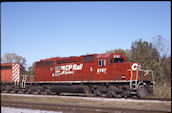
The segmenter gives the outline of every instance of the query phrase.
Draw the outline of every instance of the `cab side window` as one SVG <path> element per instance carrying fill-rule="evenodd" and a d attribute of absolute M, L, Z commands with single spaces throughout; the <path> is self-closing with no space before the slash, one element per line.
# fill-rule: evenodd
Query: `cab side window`
<path fill-rule="evenodd" d="M 110 65 L 114 64 L 113 63 L 112 58 L 110 58 L 109 66 Z"/>
<path fill-rule="evenodd" d="M 104 59 L 99 59 L 98 62 L 98 66 L 101 67 L 105 67 L 106 65 L 106 60 Z"/>

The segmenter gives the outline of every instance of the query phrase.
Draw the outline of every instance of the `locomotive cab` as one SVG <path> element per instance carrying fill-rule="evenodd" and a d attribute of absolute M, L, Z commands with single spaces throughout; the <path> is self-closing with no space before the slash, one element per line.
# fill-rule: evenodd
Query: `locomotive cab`
<path fill-rule="evenodd" d="M 144 97 L 149 95 L 153 93 L 153 72 L 151 70 L 147 70 L 141 69 L 141 65 L 139 63 L 131 62 L 127 62 L 127 61 L 126 57 L 122 54 L 119 54 L 113 53 L 110 59 L 110 63 L 109 63 L 111 67 L 110 68 L 111 71 L 110 74 L 112 73 L 112 74 L 111 78 L 115 80 L 121 80 L 121 84 L 125 82 L 126 84 L 127 82 L 129 87 L 130 93 L 131 94 L 135 94 L 139 97 Z"/>
<path fill-rule="evenodd" d="M 124 62 L 124 56 L 117 55 L 113 55 L 114 59 L 114 63 L 120 63 Z M 126 57 L 125 60 L 126 62 Z"/>
<path fill-rule="evenodd" d="M 110 58 L 109 63 L 109 72 L 110 70 L 109 74 L 110 74 L 112 79 L 117 80 L 126 80 L 126 74 L 124 74 L 125 70 L 124 72 L 124 68 L 128 68 L 126 67 L 127 61 L 127 59 L 123 54 L 119 53 L 113 53 Z"/>

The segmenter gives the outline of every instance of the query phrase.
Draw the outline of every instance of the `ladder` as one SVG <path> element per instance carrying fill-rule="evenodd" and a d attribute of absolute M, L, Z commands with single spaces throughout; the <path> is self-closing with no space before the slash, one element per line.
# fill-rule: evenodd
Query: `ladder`
<path fill-rule="evenodd" d="M 28 75 L 22 75 L 22 79 L 21 86 L 23 88 L 25 88 Z"/>
<path fill-rule="evenodd" d="M 138 70 L 136 70 L 136 79 L 133 80 L 133 70 L 129 69 L 127 70 L 131 72 L 130 83 L 129 81 L 130 90 L 136 90 L 138 87 Z"/>
<path fill-rule="evenodd" d="M 133 70 L 130 69 L 126 70 L 131 72 L 130 83 L 129 82 L 130 89 L 131 91 L 135 91 L 138 87 L 139 86 L 138 77 L 138 71 L 143 72 L 144 72 L 144 73 L 143 77 L 144 76 L 150 75 L 147 73 L 151 72 L 152 80 L 154 81 L 153 75 L 153 71 L 152 70 L 148 70 L 140 69 L 136 70 L 136 79 L 133 80 Z M 153 83 L 154 85 L 154 82 Z M 153 88 L 154 88 L 154 87 L 153 86 Z"/>

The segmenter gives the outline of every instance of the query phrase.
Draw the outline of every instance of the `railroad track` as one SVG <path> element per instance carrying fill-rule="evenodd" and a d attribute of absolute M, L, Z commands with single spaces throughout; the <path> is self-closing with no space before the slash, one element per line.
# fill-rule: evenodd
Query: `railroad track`
<path fill-rule="evenodd" d="M 119 112 L 122 113 L 140 113 L 138 112 L 145 113 L 167 113 L 167 111 L 163 111 L 147 110 L 130 109 L 113 108 L 109 108 L 105 107 L 107 108 L 97 107 L 82 106 L 68 105 L 52 104 L 45 104 L 45 103 L 43 104 L 39 103 L 23 102 L 16 102 L 2 101 L 1 104 L 1 106 L 6 107 L 24 108 L 31 109 L 47 110 L 49 111 L 62 111 L 66 113 L 89 113 L 87 112 L 92 113 L 106 113 L 104 112 L 113 113 Z"/>
<path fill-rule="evenodd" d="M 126 98 L 121 97 L 111 98 L 104 96 L 100 96 L 90 95 L 79 93 L 61 93 L 60 95 L 52 94 L 46 95 L 48 94 L 39 94 L 36 92 L 31 94 L 28 92 L 18 94 L 20 93 L 18 93 L 12 92 L 8 93 L 5 92 L 1 93 L 1 95 L 5 95 L 16 94 L 15 96 L 19 96 L 26 95 L 26 96 L 28 95 L 32 96 L 31 95 L 39 97 L 40 96 L 52 96 L 65 97 L 63 96 L 70 97 L 91 97 L 91 99 L 96 98 L 94 99 L 98 98 L 96 99 L 112 100 L 118 99 L 121 100 L 119 99 L 126 101 L 124 100 L 131 101 L 129 100 L 138 101 L 145 101 L 152 102 L 150 101 L 155 102 L 171 102 L 171 99 L 161 98 L 154 98 L 150 97 L 148 98 L 144 98 L 130 97 L 131 98 L 125 97 Z M 23 95 L 20 95 L 21 94 Z"/>
<path fill-rule="evenodd" d="M 152 100 L 165 101 L 171 101 L 171 99 L 167 98 L 161 98 L 147 97 L 143 98 L 131 97 L 121 97 L 119 96 L 114 98 L 123 99 L 128 99 L 141 100 Z M 70 93 L 65 93 L 67 94 L 60 94 L 63 96 L 76 96 L 85 97 L 89 97 L 102 98 L 112 98 L 110 97 L 105 96 L 107 95 L 101 96 L 90 95 L 82 94 L 78 94 L 72 93 L 74 94 Z"/>

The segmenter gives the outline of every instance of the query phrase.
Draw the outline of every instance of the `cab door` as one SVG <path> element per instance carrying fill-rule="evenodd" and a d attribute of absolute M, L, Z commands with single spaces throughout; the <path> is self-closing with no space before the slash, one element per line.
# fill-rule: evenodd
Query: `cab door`
<path fill-rule="evenodd" d="M 107 59 L 109 60 L 108 65 L 108 73 L 110 80 L 114 80 L 112 79 L 114 74 L 113 66 L 114 64 L 112 56 L 111 58 Z"/>
<path fill-rule="evenodd" d="M 121 80 L 120 71 L 120 59 L 118 55 L 114 55 L 112 58 L 112 70 L 111 79 L 114 80 Z"/>

